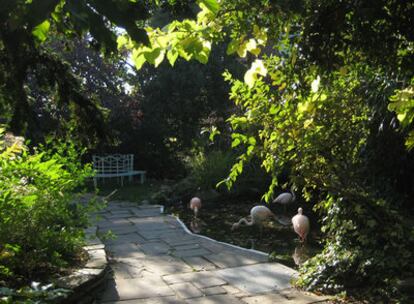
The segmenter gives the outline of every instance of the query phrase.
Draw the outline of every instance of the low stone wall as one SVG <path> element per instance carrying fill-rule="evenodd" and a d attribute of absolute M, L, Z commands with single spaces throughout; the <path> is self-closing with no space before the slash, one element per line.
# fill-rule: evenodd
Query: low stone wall
<path fill-rule="evenodd" d="M 110 270 L 105 251 L 105 246 L 96 235 L 96 227 L 87 229 L 85 232 L 88 245 L 84 247 L 89 256 L 87 264 L 82 268 L 75 271 L 71 274 L 65 277 L 61 277 L 54 282 L 57 287 L 69 289 L 73 291 L 62 303 L 67 304 L 75 303 L 78 304 L 84 304 L 91 303 L 95 297 L 105 286 L 106 277 Z"/>

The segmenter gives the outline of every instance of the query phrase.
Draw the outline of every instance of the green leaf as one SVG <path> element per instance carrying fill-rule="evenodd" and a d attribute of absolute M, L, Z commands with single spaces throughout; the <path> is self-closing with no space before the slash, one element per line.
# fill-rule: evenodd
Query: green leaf
<path fill-rule="evenodd" d="M 243 58 L 246 57 L 247 53 L 247 43 L 249 42 L 245 41 L 243 42 L 238 45 L 237 52 L 240 58 L 241 57 Z"/>
<path fill-rule="evenodd" d="M 253 152 L 254 150 L 254 146 L 249 146 L 247 150 L 246 154 L 250 156 Z"/>
<path fill-rule="evenodd" d="M 209 10 L 215 14 L 217 13 L 220 7 L 219 2 L 218 4 L 217 0 L 200 0 L 199 2 L 204 4 Z"/>
<path fill-rule="evenodd" d="M 155 49 L 145 52 L 144 53 L 145 59 L 150 63 L 156 66 L 160 64 L 164 57 L 165 52 L 160 49 L 162 48 L 155 48 Z"/>
<path fill-rule="evenodd" d="M 231 147 L 233 148 L 238 146 L 238 144 L 239 146 L 241 142 L 239 138 L 234 138 L 236 139 L 233 139 Z"/>
<path fill-rule="evenodd" d="M 256 141 L 255 137 L 251 136 L 252 137 L 249 137 L 248 141 L 250 145 L 254 146 L 255 144 L 256 146 Z"/>
<path fill-rule="evenodd" d="M 154 66 L 157 67 L 161 64 L 164 59 L 165 55 L 165 50 L 162 50 L 159 55 L 155 60 L 154 62 Z"/>
<path fill-rule="evenodd" d="M 40 24 L 35 27 L 32 32 L 32 33 L 40 42 L 44 42 L 45 41 L 47 37 L 47 33 L 49 32 L 50 27 L 50 23 L 47 19 Z"/>
<path fill-rule="evenodd" d="M 146 61 L 144 54 L 136 50 L 135 49 L 132 53 L 132 61 L 133 61 L 135 66 L 138 70 L 141 69 L 141 68 Z"/>
<path fill-rule="evenodd" d="M 230 55 L 236 52 L 238 48 L 239 44 L 239 40 L 237 39 L 232 40 L 229 44 L 228 44 L 226 52 L 227 55 Z"/>
<path fill-rule="evenodd" d="M 129 43 L 129 39 L 126 35 L 122 35 L 117 38 L 117 43 L 118 49 L 122 49 L 122 48 L 127 46 Z"/>
<path fill-rule="evenodd" d="M 171 66 L 174 66 L 175 62 L 178 57 L 178 52 L 173 49 L 167 52 L 167 58 Z"/>

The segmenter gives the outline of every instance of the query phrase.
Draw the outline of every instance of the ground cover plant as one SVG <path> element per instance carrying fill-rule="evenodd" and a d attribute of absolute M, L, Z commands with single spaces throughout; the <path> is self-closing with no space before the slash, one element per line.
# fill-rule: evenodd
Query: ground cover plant
<path fill-rule="evenodd" d="M 83 256 L 82 247 L 84 243 L 84 229 L 88 224 L 87 207 L 77 204 L 74 200 L 74 193 L 81 190 L 85 179 L 91 176 L 92 171 L 90 167 L 81 165 L 79 159 L 81 152 L 70 142 L 39 146 L 30 151 L 25 145 L 22 138 L 17 138 L 1 129 L 0 134 L 0 207 L 1 212 L 0 223 L 0 276 L 1 294 L 6 298 L 17 299 L 26 295 L 33 298 L 40 297 L 47 298 L 49 289 L 51 299 L 53 294 L 57 297 L 63 294 L 50 287 L 37 289 L 21 288 L 34 282 L 48 283 L 51 276 L 62 272 L 82 262 Z"/>

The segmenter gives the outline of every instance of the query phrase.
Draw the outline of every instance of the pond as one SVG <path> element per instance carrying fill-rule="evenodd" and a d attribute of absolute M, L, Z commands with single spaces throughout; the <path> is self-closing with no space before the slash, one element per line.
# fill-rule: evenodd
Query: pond
<path fill-rule="evenodd" d="M 248 216 L 251 208 L 259 204 L 249 201 L 242 201 L 238 200 L 212 204 L 204 203 L 199 213 L 198 218 L 195 218 L 193 212 L 188 208 L 187 204 L 179 203 L 167 207 L 166 212 L 179 217 L 192 232 L 210 237 L 216 240 L 236 245 L 245 248 L 258 250 L 271 254 L 271 260 L 276 261 L 294 268 L 321 251 L 320 241 L 316 229 L 312 230 L 312 218 L 311 221 L 311 232 L 305 245 L 301 244 L 291 225 L 286 226 L 274 221 L 266 222 L 261 232 L 257 226 L 242 226 L 235 231 L 231 231 L 232 224 L 240 220 L 240 218 Z M 290 218 L 296 214 L 297 206 L 293 206 L 287 210 L 280 206 L 271 205 L 270 209 L 288 223 L 290 223 Z"/>

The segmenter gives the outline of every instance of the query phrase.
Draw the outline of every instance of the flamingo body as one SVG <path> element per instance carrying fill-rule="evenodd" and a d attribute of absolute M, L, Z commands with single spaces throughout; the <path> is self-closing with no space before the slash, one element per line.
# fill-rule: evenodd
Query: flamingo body
<path fill-rule="evenodd" d="M 193 210 L 195 216 L 197 217 L 199 211 L 202 206 L 201 199 L 197 197 L 193 197 L 190 201 L 190 209 Z"/>
<path fill-rule="evenodd" d="M 245 224 L 246 226 L 250 226 L 257 225 L 261 227 L 262 227 L 264 221 L 270 218 L 272 218 L 276 219 L 276 217 L 274 213 L 268 208 L 264 206 L 254 206 L 250 211 L 250 217 L 251 217 L 250 221 L 245 218 L 241 218 L 238 222 L 233 224 L 231 230 L 234 230 L 240 227 L 241 224 Z"/>
<path fill-rule="evenodd" d="M 273 203 L 278 203 L 284 205 L 286 205 L 291 203 L 295 201 L 295 197 L 294 193 L 286 192 L 284 193 L 282 193 L 276 197 L 277 198 L 273 200 Z"/>
<path fill-rule="evenodd" d="M 308 217 L 304 215 L 303 214 L 303 210 L 304 209 L 300 208 L 298 210 L 298 214 L 296 215 L 292 218 L 292 222 L 294 230 L 299 236 L 301 242 L 305 242 L 307 236 L 309 232 L 310 227 L 310 223 Z"/>

